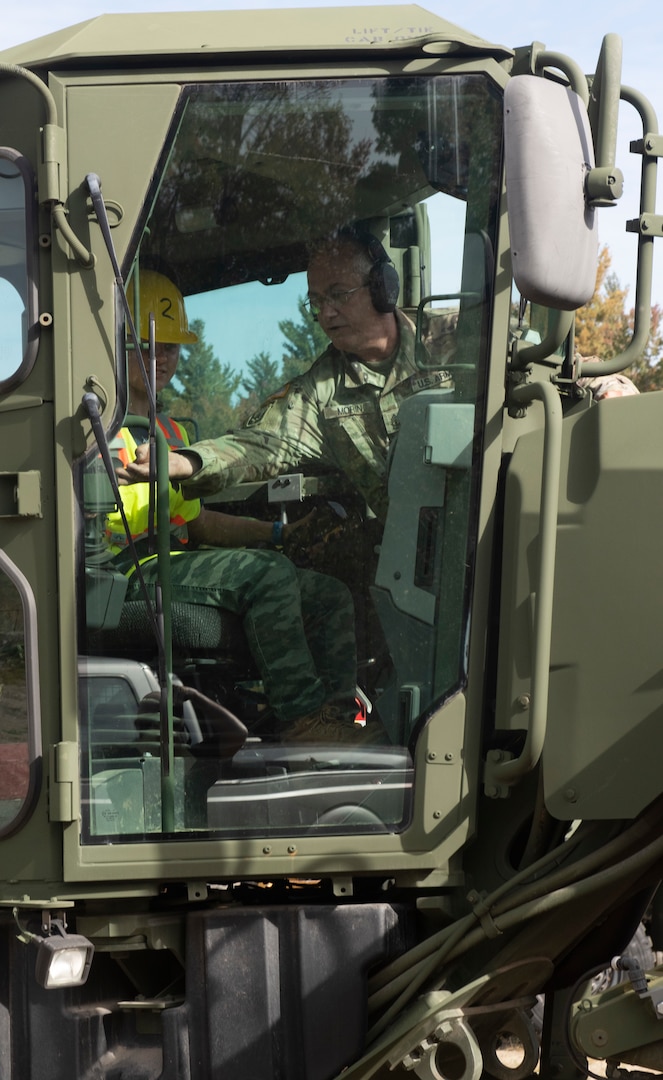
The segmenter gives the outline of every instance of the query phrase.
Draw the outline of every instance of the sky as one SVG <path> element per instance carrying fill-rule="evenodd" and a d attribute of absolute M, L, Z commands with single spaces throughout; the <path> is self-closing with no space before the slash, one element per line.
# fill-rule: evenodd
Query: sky
<path fill-rule="evenodd" d="M 627 4 L 613 0 L 555 0 L 511 1 L 501 5 L 492 0 L 464 0 L 463 5 L 453 5 L 445 0 L 423 0 L 420 7 L 458 24 L 481 37 L 512 47 L 541 41 L 549 50 L 571 56 L 585 72 L 594 72 L 604 34 L 615 33 L 623 40 L 622 83 L 646 94 L 658 114 L 663 114 L 663 84 L 660 45 L 663 35 L 663 7 L 658 0 L 632 0 Z M 0 51 L 101 14 L 159 11 L 288 8 L 324 6 L 357 6 L 340 0 L 322 4 L 303 0 L 189 0 L 71 0 L 27 0 L 22 4 L 6 4 L 0 24 Z M 641 158 L 629 152 L 629 141 L 642 136 L 640 119 L 631 107 L 622 105 L 618 134 L 617 165 L 625 175 L 625 192 L 617 207 L 602 210 L 599 217 L 599 240 L 610 248 L 613 269 L 622 288 L 628 288 L 627 305 L 634 303 L 636 235 L 624 232 L 624 221 L 639 215 L 638 189 Z M 663 306 L 663 237 L 655 243 L 653 302 Z M 659 168 L 657 211 L 663 214 L 663 163 Z"/>

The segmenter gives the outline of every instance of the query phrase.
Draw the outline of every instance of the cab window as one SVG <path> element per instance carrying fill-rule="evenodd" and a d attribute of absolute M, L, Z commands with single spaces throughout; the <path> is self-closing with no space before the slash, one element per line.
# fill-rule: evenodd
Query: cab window
<path fill-rule="evenodd" d="M 36 207 L 34 177 L 27 160 L 15 151 L 0 146 L 0 394 L 10 390 L 27 376 L 35 360 L 38 340 L 36 273 Z"/>

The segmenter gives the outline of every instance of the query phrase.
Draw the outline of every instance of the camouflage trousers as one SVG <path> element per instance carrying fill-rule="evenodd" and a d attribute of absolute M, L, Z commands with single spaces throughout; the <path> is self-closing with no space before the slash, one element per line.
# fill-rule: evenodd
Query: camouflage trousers
<path fill-rule="evenodd" d="M 287 721 L 306 715 L 331 698 L 354 698 L 357 667 L 353 601 L 349 589 L 335 578 L 309 570 L 297 569 L 285 555 L 272 550 L 211 548 L 177 553 L 171 557 L 171 587 L 173 602 L 221 607 L 239 616 L 269 702 L 278 718 Z M 156 579 L 156 559 L 142 565 L 143 575 L 148 585 Z M 139 598 L 138 584 L 131 575 L 128 599 Z"/>

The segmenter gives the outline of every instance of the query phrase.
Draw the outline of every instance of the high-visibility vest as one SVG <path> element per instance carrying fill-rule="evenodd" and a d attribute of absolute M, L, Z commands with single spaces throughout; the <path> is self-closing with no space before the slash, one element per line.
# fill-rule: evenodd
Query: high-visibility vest
<path fill-rule="evenodd" d="M 134 543 L 148 536 L 149 498 L 149 485 L 144 482 L 123 486 L 119 489 Z M 199 499 L 185 499 L 180 490 L 171 484 L 169 488 L 170 526 L 171 536 L 175 537 L 179 545 L 188 541 L 187 522 L 194 520 L 200 514 L 201 504 Z M 147 437 L 146 429 L 132 429 L 124 427 L 110 443 L 111 453 L 115 461 L 125 466 L 134 460 L 137 445 Z M 117 554 L 127 548 L 127 540 L 121 516 L 117 510 L 107 515 L 105 527 L 106 538 L 113 553 Z M 173 449 L 189 445 L 189 440 L 185 429 L 170 417 L 159 414 L 156 419 L 169 445 Z"/>

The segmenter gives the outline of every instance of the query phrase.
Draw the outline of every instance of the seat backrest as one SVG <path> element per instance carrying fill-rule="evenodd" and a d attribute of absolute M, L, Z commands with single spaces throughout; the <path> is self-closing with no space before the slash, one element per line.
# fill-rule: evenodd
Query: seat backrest
<path fill-rule="evenodd" d="M 254 669 L 248 644 L 238 615 L 213 606 L 173 602 L 171 609 L 173 647 L 180 655 L 192 658 L 212 658 L 218 661 L 228 660 L 229 665 L 241 667 L 252 673 Z M 95 653 L 151 659 L 155 652 L 152 629 L 144 602 L 131 600 L 124 603 L 117 628 L 96 633 L 93 640 Z"/>

